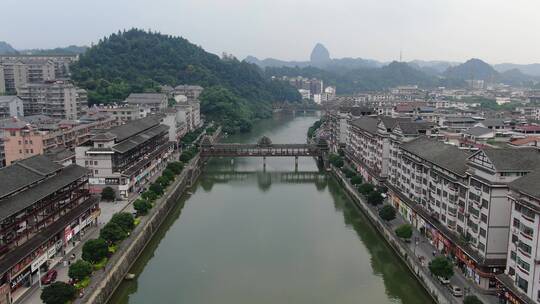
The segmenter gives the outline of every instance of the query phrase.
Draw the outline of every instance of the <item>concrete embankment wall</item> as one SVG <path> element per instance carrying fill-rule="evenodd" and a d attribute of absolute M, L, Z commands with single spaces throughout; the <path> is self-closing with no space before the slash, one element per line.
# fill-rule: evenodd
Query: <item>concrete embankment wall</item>
<path fill-rule="evenodd" d="M 441 286 L 429 272 L 425 266 L 422 266 L 419 260 L 409 248 L 395 234 L 383 221 L 374 210 L 370 208 L 366 202 L 349 183 L 342 173 L 332 167 L 332 172 L 334 176 L 343 187 L 346 193 L 352 200 L 356 207 L 362 211 L 368 218 L 376 229 L 384 238 L 390 246 L 410 270 L 425 289 L 437 303 L 444 304 L 454 304 L 459 303 L 455 298 L 450 296 L 442 291 Z"/>
<path fill-rule="evenodd" d="M 200 174 L 200 159 L 197 155 L 186 167 L 171 186 L 169 186 L 167 193 L 157 201 L 155 207 L 150 210 L 149 214 L 143 217 L 140 223 L 134 230 L 129 237 L 120 244 L 118 250 L 110 259 L 105 268 L 94 273 L 91 285 L 86 289 L 84 297 L 78 300 L 77 303 L 101 304 L 107 303 L 134 263 L 147 245 L 153 237 L 155 233 L 173 208 L 180 202 L 180 198 L 187 188 L 193 184 Z"/>

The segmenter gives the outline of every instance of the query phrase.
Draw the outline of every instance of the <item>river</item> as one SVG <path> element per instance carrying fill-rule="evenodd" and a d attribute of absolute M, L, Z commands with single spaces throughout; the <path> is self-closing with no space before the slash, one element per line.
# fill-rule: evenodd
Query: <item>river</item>
<path fill-rule="evenodd" d="M 428 295 L 372 227 L 363 214 L 359 213 L 333 179 L 318 172 L 315 161 L 310 158 L 300 158 L 296 174 L 293 158 L 269 158 L 264 172 L 261 158 L 243 158 L 232 161 L 228 159 L 215 159 L 209 163 L 191 195 L 179 202 L 131 270 L 137 276 L 136 280 L 123 282 L 109 303 L 151 304 L 172 303 L 201 304 L 267 304 L 288 303 L 295 304 L 334 303 L 338 304 L 359 303 L 371 304 L 388 303 L 434 303 Z M 231 142 L 255 142 L 263 135 L 270 137 L 274 143 L 304 142 L 308 127 L 318 118 L 314 116 L 281 116 L 258 122 L 251 133 L 226 138 Z"/>

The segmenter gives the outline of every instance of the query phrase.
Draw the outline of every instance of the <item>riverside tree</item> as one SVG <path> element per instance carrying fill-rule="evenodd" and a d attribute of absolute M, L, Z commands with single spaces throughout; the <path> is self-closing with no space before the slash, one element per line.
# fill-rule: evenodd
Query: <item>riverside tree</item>
<path fill-rule="evenodd" d="M 358 186 L 358 190 L 361 194 L 366 195 L 367 195 L 373 191 L 374 191 L 374 186 L 372 184 L 366 183 L 364 183 Z"/>
<path fill-rule="evenodd" d="M 404 224 L 395 229 L 395 232 L 398 237 L 406 240 L 410 239 L 412 237 L 413 231 L 412 225 L 408 224 Z"/>
<path fill-rule="evenodd" d="M 379 215 L 382 219 L 386 221 L 390 221 L 396 218 L 396 211 L 394 207 L 390 205 L 384 205 L 379 211 Z"/>
<path fill-rule="evenodd" d="M 373 191 L 368 194 L 367 199 L 368 203 L 375 206 L 381 204 L 384 200 L 383 196 L 378 192 L 377 191 Z"/>
<path fill-rule="evenodd" d="M 137 199 L 133 204 L 134 208 L 137 212 L 137 214 L 142 215 L 146 215 L 151 208 L 152 208 L 152 204 L 147 201 L 148 200 L 141 199 Z"/>
<path fill-rule="evenodd" d="M 104 239 L 99 238 L 97 239 L 91 239 L 85 242 L 82 249 L 82 259 L 92 263 L 96 263 L 100 261 L 107 256 L 108 252 L 108 245 Z"/>
<path fill-rule="evenodd" d="M 124 230 L 121 226 L 116 223 L 112 222 L 108 222 L 100 231 L 100 238 L 101 238 L 112 244 L 113 244 L 126 238 L 127 236 L 127 231 Z"/>
<path fill-rule="evenodd" d="M 91 263 L 83 260 L 77 260 L 76 262 L 70 265 L 68 272 L 68 276 L 72 279 L 78 281 L 80 281 L 91 275 L 92 271 L 92 267 Z"/>
<path fill-rule="evenodd" d="M 40 295 L 40 299 L 46 304 L 62 304 L 70 302 L 75 298 L 76 294 L 76 288 L 72 285 L 62 282 L 58 281 L 51 284 L 45 287 Z"/>
<path fill-rule="evenodd" d="M 438 256 L 433 259 L 429 264 L 429 269 L 432 274 L 436 276 L 441 277 L 448 279 L 449 279 L 453 276 L 454 272 L 452 262 L 447 258 L 443 256 Z"/>
<path fill-rule="evenodd" d="M 112 217 L 110 221 L 111 222 L 118 224 L 121 228 L 128 232 L 134 229 L 135 225 L 134 220 L 134 218 L 132 214 L 127 212 L 122 212 L 118 213 L 115 213 Z"/>

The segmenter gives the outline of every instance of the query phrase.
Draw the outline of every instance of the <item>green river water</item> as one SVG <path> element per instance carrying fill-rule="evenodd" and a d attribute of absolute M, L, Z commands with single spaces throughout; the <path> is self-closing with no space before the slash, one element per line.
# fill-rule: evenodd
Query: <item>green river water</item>
<path fill-rule="evenodd" d="M 294 158 L 268 158 L 265 172 L 260 158 L 238 158 L 232 164 L 230 159 L 214 159 L 207 166 L 192 194 L 179 202 L 131 270 L 137 277 L 134 281 L 123 281 L 109 303 L 151 304 L 172 303 L 201 304 L 273 304 L 280 303 L 303 304 L 334 303 L 338 304 L 359 303 L 371 304 L 388 303 L 433 303 L 428 295 L 377 233 L 362 213 L 357 211 L 335 181 L 317 170 L 316 162 L 311 158 L 299 158 L 298 173 L 295 173 Z M 274 143 L 304 143 L 308 127 L 319 118 L 314 116 L 281 116 L 256 123 L 252 133 L 229 137 L 226 142 L 255 142 L 263 135 L 269 136 Z"/>

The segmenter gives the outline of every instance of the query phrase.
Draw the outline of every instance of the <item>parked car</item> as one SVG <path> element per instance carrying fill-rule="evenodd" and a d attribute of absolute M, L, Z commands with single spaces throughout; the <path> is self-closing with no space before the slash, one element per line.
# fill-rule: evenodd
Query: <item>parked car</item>
<path fill-rule="evenodd" d="M 463 292 L 461 288 L 457 286 L 450 284 L 448 286 L 452 295 L 456 297 L 460 297 L 463 296 Z"/>
<path fill-rule="evenodd" d="M 439 280 L 441 284 L 445 285 L 450 283 L 450 280 L 446 278 L 442 277 L 438 277 L 438 281 Z"/>
<path fill-rule="evenodd" d="M 41 278 L 41 282 L 43 285 L 47 285 L 52 283 L 56 280 L 57 276 L 57 271 L 53 269 L 51 269 Z"/>

